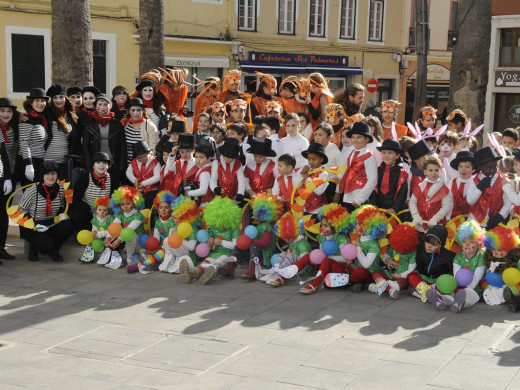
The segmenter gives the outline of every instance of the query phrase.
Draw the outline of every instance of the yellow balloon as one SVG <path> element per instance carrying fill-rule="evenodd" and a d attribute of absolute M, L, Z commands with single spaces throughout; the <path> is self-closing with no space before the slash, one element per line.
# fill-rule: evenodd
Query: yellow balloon
<path fill-rule="evenodd" d="M 192 233 L 193 230 L 191 225 L 190 224 L 186 222 L 183 222 L 179 224 L 177 228 L 177 233 L 184 239 L 188 238 Z"/>
<path fill-rule="evenodd" d="M 505 283 L 510 286 L 515 286 L 520 283 L 520 271 L 519 269 L 510 267 L 503 271 L 502 277 L 504 282 Z"/>
<path fill-rule="evenodd" d="M 88 230 L 81 230 L 77 235 L 77 240 L 79 244 L 84 245 L 88 245 L 93 241 L 93 237 L 92 233 Z"/>

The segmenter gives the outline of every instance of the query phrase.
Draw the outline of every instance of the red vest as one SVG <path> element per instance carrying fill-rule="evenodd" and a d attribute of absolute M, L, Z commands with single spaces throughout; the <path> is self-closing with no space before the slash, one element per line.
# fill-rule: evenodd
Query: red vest
<path fill-rule="evenodd" d="M 244 171 L 244 176 L 249 179 L 249 184 L 252 190 L 257 194 L 265 192 L 268 189 L 272 189 L 274 182 L 274 177 L 273 170 L 275 166 L 274 160 L 273 162 L 271 159 L 267 166 L 261 175 L 255 175 L 255 171 L 248 167 L 247 165 Z"/>
<path fill-rule="evenodd" d="M 198 170 L 198 165 L 193 165 L 190 170 L 183 175 L 181 167 L 181 162 L 188 163 L 182 159 L 178 159 L 175 163 L 175 178 L 172 186 L 171 191 L 177 197 L 177 192 L 179 187 L 181 183 L 187 180 L 193 180 Z"/>
<path fill-rule="evenodd" d="M 315 210 L 327 204 L 327 199 L 325 193 L 320 194 L 322 195 L 316 195 L 313 191 L 308 198 L 305 203 L 305 210 L 306 212 L 310 212 Z M 309 176 L 310 180 L 311 179 L 319 177 L 320 172 L 316 172 Z M 327 185 L 327 183 L 326 183 L 322 185 Z"/>
<path fill-rule="evenodd" d="M 347 171 L 344 175 L 340 184 L 339 189 L 340 193 L 351 192 L 355 190 L 363 188 L 367 182 L 367 176 L 364 164 L 365 161 L 372 156 L 372 151 L 369 151 L 364 154 L 360 156 L 358 155 L 354 161 L 352 161 Z M 350 152 L 355 154 L 355 151 Z"/>
<path fill-rule="evenodd" d="M 503 206 L 503 195 L 502 184 L 503 176 L 499 173 L 494 185 L 485 189 L 476 203 L 470 206 L 470 211 L 477 221 L 481 222 L 485 219 L 487 214 L 490 217 L 498 214 Z M 474 178 L 475 185 L 479 185 L 480 181 L 477 174 Z"/>
<path fill-rule="evenodd" d="M 153 177 L 153 173 L 155 166 L 159 163 L 156 157 L 153 157 L 152 161 L 146 167 L 145 164 L 141 164 L 141 170 L 138 166 L 137 160 L 135 159 L 132 160 L 131 164 L 134 175 L 139 182 L 149 179 Z M 142 189 L 145 194 L 153 190 L 159 189 L 159 183 L 155 183 L 147 186 Z"/>
<path fill-rule="evenodd" d="M 457 185 L 457 181 L 456 179 L 452 181 L 451 190 L 453 197 L 454 204 L 451 216 L 452 218 L 460 215 L 464 215 L 469 213 L 470 207 L 465 197 L 459 193 L 459 189 Z M 469 184 L 467 183 L 464 185 L 466 186 Z"/>
<path fill-rule="evenodd" d="M 205 172 L 208 172 L 211 176 L 211 172 L 212 168 L 211 166 L 212 165 L 199 169 L 199 170 L 195 176 L 194 180 L 200 188 L 200 175 Z M 208 186 L 208 191 L 203 195 L 201 199 L 201 203 L 207 203 L 213 199 L 214 195 L 210 188 Z"/>
<path fill-rule="evenodd" d="M 428 201 L 424 196 L 419 184 L 413 188 L 413 194 L 417 199 L 417 207 L 420 215 L 423 220 L 428 221 L 440 210 L 442 206 L 442 202 L 443 198 L 449 195 L 449 189 L 443 184 L 432 197 Z M 437 223 L 441 224 L 446 224 L 446 218 L 444 218 Z"/>
<path fill-rule="evenodd" d="M 173 171 L 169 171 L 165 174 L 166 165 L 161 168 L 161 180 L 160 184 L 159 191 L 170 191 L 171 193 L 171 187 L 172 189 L 175 179 L 175 174 Z"/>
<path fill-rule="evenodd" d="M 280 176 L 277 178 L 277 182 L 279 186 L 279 197 L 283 199 L 286 202 L 290 202 L 293 189 L 297 182 L 292 183 L 293 187 L 292 188 L 288 188 L 288 187 L 285 183 L 284 176 Z"/>
<path fill-rule="evenodd" d="M 225 196 L 234 199 L 237 194 L 238 190 L 238 183 L 237 172 L 241 167 L 240 161 L 236 158 L 232 169 L 226 162 L 226 167 L 223 166 L 219 157 L 218 162 L 218 186 L 222 188 L 222 196 Z"/>
<path fill-rule="evenodd" d="M 411 173 L 410 187 L 413 192 L 413 189 L 425 180 L 425 176 L 419 176 L 412 174 Z"/>

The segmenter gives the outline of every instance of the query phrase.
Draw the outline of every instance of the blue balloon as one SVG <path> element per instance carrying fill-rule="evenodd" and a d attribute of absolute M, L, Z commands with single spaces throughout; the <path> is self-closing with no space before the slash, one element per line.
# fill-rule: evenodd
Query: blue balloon
<path fill-rule="evenodd" d="M 502 274 L 497 272 L 487 272 L 485 278 L 486 280 L 491 286 L 496 287 L 503 287 L 504 283 L 503 279 L 502 278 Z"/>
<path fill-rule="evenodd" d="M 329 240 L 331 239 L 324 241 L 321 248 L 326 255 L 329 256 L 336 254 L 339 248 L 337 243 L 333 240 Z"/>
<path fill-rule="evenodd" d="M 257 239 L 258 234 L 258 230 L 255 226 L 251 225 L 250 225 L 245 228 L 244 233 L 245 235 L 249 236 L 252 240 Z"/>
<path fill-rule="evenodd" d="M 141 248 L 145 248 L 146 246 L 146 240 L 151 236 L 144 234 L 139 237 L 138 242 Z"/>
<path fill-rule="evenodd" d="M 274 265 L 278 259 L 280 255 L 280 254 L 277 253 L 275 254 L 271 257 L 270 263 L 271 261 L 271 266 L 275 266 Z"/>
<path fill-rule="evenodd" d="M 200 229 L 196 234 L 196 240 L 202 243 L 207 243 L 209 240 L 210 236 L 208 231 L 206 230 Z"/>

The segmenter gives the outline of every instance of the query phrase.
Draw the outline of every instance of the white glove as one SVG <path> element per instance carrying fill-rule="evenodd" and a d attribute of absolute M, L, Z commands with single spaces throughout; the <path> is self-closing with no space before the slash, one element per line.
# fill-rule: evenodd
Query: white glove
<path fill-rule="evenodd" d="M 62 214 L 59 214 L 60 221 L 67 220 L 68 218 L 66 214 L 64 213 L 60 213 Z"/>
<path fill-rule="evenodd" d="M 34 169 L 32 165 L 27 165 L 25 169 L 25 175 L 28 180 L 32 181 L 34 178 Z"/>
<path fill-rule="evenodd" d="M 3 188 L 4 194 L 5 195 L 9 194 L 12 190 L 12 184 L 11 180 L 6 180 L 5 179 Z"/>
<path fill-rule="evenodd" d="M 413 217 L 413 223 L 417 225 L 422 225 L 424 222 L 422 218 L 421 219 L 420 215 L 417 215 Z"/>
<path fill-rule="evenodd" d="M 430 227 L 437 225 L 437 221 L 433 219 L 430 219 L 427 224 L 428 224 L 429 228 Z"/>
<path fill-rule="evenodd" d="M 36 228 L 38 232 L 44 232 L 48 230 L 49 228 L 50 227 L 43 225 L 39 224 L 34 227 Z"/>

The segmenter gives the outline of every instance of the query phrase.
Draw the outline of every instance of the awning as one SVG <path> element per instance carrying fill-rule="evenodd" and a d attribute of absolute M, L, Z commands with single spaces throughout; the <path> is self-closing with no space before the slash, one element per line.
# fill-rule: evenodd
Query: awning
<path fill-rule="evenodd" d="M 261 65 L 250 62 L 240 63 L 240 68 L 247 72 L 253 72 L 256 70 L 268 73 L 280 73 L 284 74 L 291 73 L 300 74 L 318 72 L 323 74 L 338 75 L 355 75 L 362 74 L 362 68 L 358 67 L 331 67 L 309 66 L 305 66 Z"/>
<path fill-rule="evenodd" d="M 229 58 L 225 56 L 190 56 L 170 54 L 165 54 L 165 66 L 184 67 L 196 67 L 219 68 L 229 68 Z"/>

